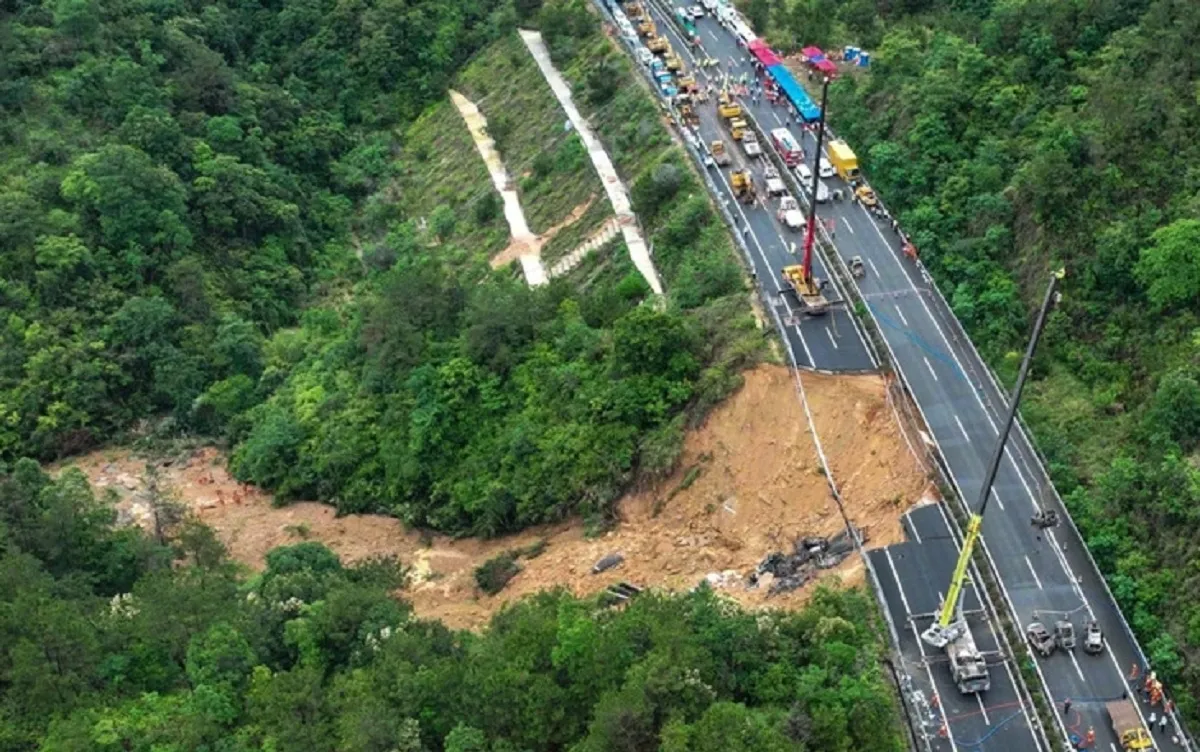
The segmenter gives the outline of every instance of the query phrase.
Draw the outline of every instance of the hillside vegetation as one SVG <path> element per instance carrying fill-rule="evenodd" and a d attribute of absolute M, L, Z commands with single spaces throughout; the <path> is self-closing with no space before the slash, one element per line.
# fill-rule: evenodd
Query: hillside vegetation
<path fill-rule="evenodd" d="M 1011 378 L 1030 325 L 1029 316 L 1050 270 L 1065 265 L 1064 299 L 1051 322 L 1024 410 L 1069 507 L 1160 676 L 1165 676 L 1194 722 L 1200 680 L 1200 587 L 1194 563 L 1200 553 L 1194 531 L 1200 519 L 1200 318 L 1200 109 L 1197 105 L 1200 5 L 1184 0 L 981 0 L 977 2 L 903 0 L 880 15 L 872 2 L 794 4 L 794 15 L 769 2 L 759 9 L 785 38 L 807 13 L 828 9 L 827 22 L 809 27 L 806 42 L 862 42 L 876 52 L 870 72 L 847 75 L 832 90 L 832 124 L 857 147 L 873 180 L 899 215 L 960 318 L 1002 377 Z"/>
<path fill-rule="evenodd" d="M 345 752 L 519 752 L 642 750 L 734 752 L 899 752 L 904 746 L 879 662 L 884 651 L 871 597 L 861 592 L 819 590 L 801 613 L 748 614 L 704 588 L 683 597 L 644 595 L 623 610 L 607 610 L 560 592 L 542 594 L 498 613 L 485 633 L 451 632 L 438 623 L 421 621 L 389 592 L 404 579 L 398 563 L 378 559 L 346 568 L 327 548 L 311 541 L 269 552 L 265 571 L 249 580 L 240 575 L 206 527 L 172 525 L 169 502 L 155 505 L 166 536 L 148 539 L 136 528 L 113 529 L 110 508 L 97 500 L 78 469 L 52 480 L 26 459 L 0 480 L 0 702 L 0 749 L 54 752 L 311 752 L 318 749 Z"/>
<path fill-rule="evenodd" d="M 159 6 L 102 0 L 98 2 L 5 5 L 0 103 L 0 291 L 7 317 L 0 331 L 0 461 L 66 456 L 148 424 L 159 434 L 198 433 L 231 441 L 236 473 L 281 495 L 333 501 L 343 511 L 386 510 L 412 523 L 454 532 L 492 534 L 580 511 L 601 522 L 610 503 L 637 473 L 667 473 L 678 456 L 684 426 L 739 386 L 739 370 L 762 357 L 763 334 L 754 327 L 731 243 L 658 120 L 653 100 L 582 1 L 418 4 L 303 2 L 257 7 L 227 3 Z M 558 133 L 549 158 L 533 155 L 549 124 L 564 120 L 540 79 L 511 97 L 484 72 L 524 76 L 534 69 L 512 34 L 517 20 L 539 27 L 630 182 L 670 294 L 654 302 L 618 242 L 567 278 L 535 291 L 485 262 L 508 238 L 500 207 L 466 129 L 443 96 L 455 77 L 497 124 L 500 149 L 525 171 L 520 187 L 544 225 L 599 185 L 575 137 Z M 543 114 L 532 126 L 520 114 L 534 102 Z"/>

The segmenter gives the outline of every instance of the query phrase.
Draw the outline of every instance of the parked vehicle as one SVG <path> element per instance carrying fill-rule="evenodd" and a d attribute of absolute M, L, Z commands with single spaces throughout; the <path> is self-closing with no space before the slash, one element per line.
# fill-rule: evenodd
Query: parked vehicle
<path fill-rule="evenodd" d="M 831 163 L 826 158 L 821 157 L 819 161 L 818 173 L 821 178 L 830 178 L 834 177 L 836 173 Z"/>
<path fill-rule="evenodd" d="M 829 143 L 828 150 L 831 162 L 842 179 L 850 183 L 858 181 L 861 177 L 856 156 L 845 141 L 836 140 Z"/>
<path fill-rule="evenodd" d="M 805 188 L 811 185 L 812 177 L 812 172 L 808 165 L 802 162 L 801 162 L 795 166 L 794 171 L 798 179 Z"/>
<path fill-rule="evenodd" d="M 1076 644 L 1075 634 L 1073 624 L 1069 621 L 1064 619 L 1055 622 L 1055 636 L 1058 646 L 1066 650 L 1073 650 Z"/>
<path fill-rule="evenodd" d="M 764 175 L 768 194 L 774 196 L 779 196 L 787 193 L 786 185 L 780 176 L 779 172 L 772 166 L 768 166 L 765 171 Z"/>
<path fill-rule="evenodd" d="M 787 128 L 775 128 L 770 133 L 772 141 L 787 165 L 794 166 L 803 162 L 804 153 L 802 148 Z"/>
<path fill-rule="evenodd" d="M 777 219 L 788 228 L 792 230 L 797 231 L 805 227 L 806 220 L 795 198 L 789 195 L 784 195 L 780 200 L 780 205 L 777 215 Z"/>
<path fill-rule="evenodd" d="M 1104 646 L 1104 640 L 1102 631 L 1098 623 L 1094 620 L 1089 622 L 1086 629 L 1084 645 L 1084 651 L 1089 654 L 1095 655 L 1103 652 Z"/>
<path fill-rule="evenodd" d="M 875 207 L 878 203 L 878 199 L 872 188 L 864 184 L 855 189 L 855 193 L 861 203 L 867 207 Z"/>
<path fill-rule="evenodd" d="M 1026 629 L 1026 636 L 1031 647 L 1037 652 L 1044 657 L 1050 656 L 1054 651 L 1056 647 L 1056 643 L 1055 639 L 1041 622 L 1035 621 L 1029 624 Z"/>

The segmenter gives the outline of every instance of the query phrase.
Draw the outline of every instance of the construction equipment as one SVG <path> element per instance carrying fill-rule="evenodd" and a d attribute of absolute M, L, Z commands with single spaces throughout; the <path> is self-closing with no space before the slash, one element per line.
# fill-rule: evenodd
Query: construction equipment
<path fill-rule="evenodd" d="M 748 123 L 744 119 L 740 118 L 734 118 L 728 121 L 732 139 L 740 141 L 749 129 Z"/>
<path fill-rule="evenodd" d="M 1114 732 L 1119 740 L 1122 748 L 1126 752 L 1151 749 L 1153 745 L 1152 739 L 1142 723 L 1139 714 L 1131 701 L 1127 699 L 1107 702 L 1106 706 Z"/>
<path fill-rule="evenodd" d="M 802 310 L 809 316 L 823 315 L 828 311 L 829 303 L 822 293 L 823 283 L 816 280 L 810 272 L 806 272 L 803 265 L 793 265 L 782 268 L 782 274 L 783 280 L 797 295 L 802 305 Z"/>
<path fill-rule="evenodd" d="M 672 50 L 669 47 L 665 56 L 665 61 L 667 69 L 674 72 L 682 72 L 683 68 L 683 63 L 679 56 Z"/>
<path fill-rule="evenodd" d="M 670 45 L 667 39 L 662 36 L 655 36 L 647 43 L 647 47 L 653 52 L 657 54 L 662 54 L 668 52 L 670 49 Z"/>
<path fill-rule="evenodd" d="M 1056 642 L 1054 638 L 1040 621 L 1035 621 L 1026 626 L 1026 636 L 1032 648 L 1044 657 L 1049 657 L 1054 651 L 1056 646 Z"/>
<path fill-rule="evenodd" d="M 731 173 L 731 185 L 735 196 L 745 204 L 753 204 L 757 197 L 756 191 L 751 173 L 745 169 L 736 170 Z"/>
<path fill-rule="evenodd" d="M 741 139 L 742 146 L 747 156 L 752 158 L 762 155 L 763 151 L 761 146 L 758 141 L 756 133 L 752 130 L 748 129 L 743 131 Z"/>
<path fill-rule="evenodd" d="M 731 120 L 742 117 L 743 112 L 739 104 L 733 101 L 727 90 L 723 90 L 719 93 L 718 104 L 718 112 L 721 117 L 727 120 Z"/>
<path fill-rule="evenodd" d="M 839 176 L 844 180 L 852 184 L 858 181 L 861 177 L 856 155 L 844 141 L 836 140 L 830 142 L 828 149 L 829 159 Z"/>
<path fill-rule="evenodd" d="M 1084 652 L 1093 655 L 1101 654 L 1104 648 L 1104 642 L 1103 633 L 1098 623 L 1094 619 L 1088 623 L 1085 634 L 1084 647 Z"/>
<path fill-rule="evenodd" d="M 698 87 L 694 77 L 687 75 L 685 72 L 681 72 L 678 77 L 677 84 L 681 91 L 690 93 L 697 94 L 702 90 Z"/>
<path fill-rule="evenodd" d="M 787 193 L 786 185 L 782 179 L 779 172 L 774 166 L 768 165 L 764 172 L 764 176 L 768 195 L 777 196 Z"/>
<path fill-rule="evenodd" d="M 1047 319 L 1050 307 L 1057 300 L 1056 287 L 1064 273 L 1060 271 L 1052 275 L 1023 360 L 1021 365 L 1002 429 L 1001 429 L 981 486 L 978 510 L 971 513 L 967 523 L 961 551 L 950 581 L 945 599 L 935 621 L 921 635 L 923 640 L 934 647 L 947 649 L 947 653 L 969 654 L 975 646 L 963 609 L 962 594 L 973 552 L 981 534 L 983 517 L 992 494 L 992 487 L 1004 452 L 1004 448 L 1015 417 L 1034 353 Z M 1027 628 L 1026 633 L 1031 645 L 1045 656 L 1054 649 L 1054 640 L 1040 622 L 1033 622 Z M 953 671 L 957 664 L 952 660 L 951 667 Z"/>
<path fill-rule="evenodd" d="M 721 140 L 714 140 L 709 147 L 716 164 L 723 167 L 728 166 L 732 163 L 732 158 L 726 150 L 725 143 Z"/>
<path fill-rule="evenodd" d="M 805 217 L 798 204 L 795 198 L 790 195 L 783 195 L 780 200 L 780 205 L 777 214 L 777 219 L 788 228 L 795 231 L 802 229 L 806 223 Z"/>
<path fill-rule="evenodd" d="M 643 17 L 644 11 L 640 2 L 633 2 L 624 6 L 624 11 L 627 16 L 633 19 L 639 19 Z"/>
<path fill-rule="evenodd" d="M 990 688 L 990 678 L 985 658 L 974 642 L 972 633 L 968 629 L 960 638 L 947 644 L 946 651 L 952 674 L 961 694 L 970 694 L 985 691 Z"/>
<path fill-rule="evenodd" d="M 638 30 L 641 35 L 649 39 L 657 36 L 657 27 L 653 20 L 648 15 L 639 23 Z"/>
<path fill-rule="evenodd" d="M 1075 634 L 1073 625 L 1069 620 L 1061 619 L 1055 622 L 1055 638 L 1058 646 L 1066 650 L 1073 650 L 1076 644 Z"/>
<path fill-rule="evenodd" d="M 828 311 L 829 303 L 822 292 L 826 282 L 814 277 L 812 257 L 816 223 L 816 201 L 810 202 L 803 247 L 803 256 L 801 265 L 785 267 L 782 273 L 785 281 L 797 294 L 807 315 L 821 315 Z M 820 154 L 825 132 L 825 110 L 829 82 L 827 78 L 824 84 L 817 135 L 816 154 Z M 816 177 L 813 175 L 812 196 L 817 193 Z"/>

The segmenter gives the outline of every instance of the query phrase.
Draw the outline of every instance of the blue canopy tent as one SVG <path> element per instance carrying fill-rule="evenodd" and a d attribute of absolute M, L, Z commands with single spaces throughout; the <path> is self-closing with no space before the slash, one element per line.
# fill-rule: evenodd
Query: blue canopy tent
<path fill-rule="evenodd" d="M 807 122 L 816 122 L 820 116 L 820 107 L 813 103 L 811 99 L 782 63 L 767 68 L 768 72 L 778 84 L 781 90 L 794 106 L 802 119 Z"/>

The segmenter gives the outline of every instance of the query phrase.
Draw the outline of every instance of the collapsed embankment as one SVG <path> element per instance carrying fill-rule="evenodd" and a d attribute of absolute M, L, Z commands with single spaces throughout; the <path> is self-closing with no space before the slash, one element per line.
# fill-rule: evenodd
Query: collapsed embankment
<path fill-rule="evenodd" d="M 726 573 L 720 580 L 729 596 L 750 607 L 795 606 L 806 597 L 806 588 L 769 598 L 765 588 L 747 589 L 742 579 L 771 551 L 788 550 L 799 536 L 832 534 L 843 528 L 818 462 L 790 370 L 777 366 L 763 366 L 746 373 L 745 387 L 711 413 L 704 425 L 688 433 L 678 470 L 663 482 L 630 493 L 618 503 L 619 525 L 599 537 L 587 538 L 581 521 L 571 520 L 492 540 L 459 540 L 407 530 L 394 518 L 371 515 L 336 517 L 331 506 L 308 502 L 275 508 L 270 495 L 235 482 L 226 472 L 224 455 L 210 447 L 155 460 L 160 486 L 172 489 L 180 502 L 216 530 L 235 558 L 251 567 L 260 567 L 270 548 L 304 540 L 323 541 L 348 561 L 381 554 L 394 554 L 413 569 L 407 596 L 421 615 L 440 618 L 453 627 L 478 627 L 507 601 L 545 588 L 564 586 L 582 595 L 622 580 L 643 587 L 689 589 L 710 574 Z M 828 376 L 804 374 L 804 385 L 825 449 L 854 523 L 866 531 L 873 546 L 900 540 L 899 514 L 931 490 L 903 441 L 885 401 L 883 380 L 873 376 Z M 125 450 L 107 450 L 73 460 L 98 486 L 116 489 L 125 518 L 143 522 L 146 459 Z M 545 541 L 541 555 L 520 561 L 523 569 L 497 596 L 482 595 L 474 584 L 473 570 L 485 561 L 506 551 L 530 546 Z M 850 583 L 861 581 L 861 563 L 853 556 L 832 571 Z M 593 563 L 613 551 L 624 555 L 624 564 L 598 575 L 590 574 Z"/>

